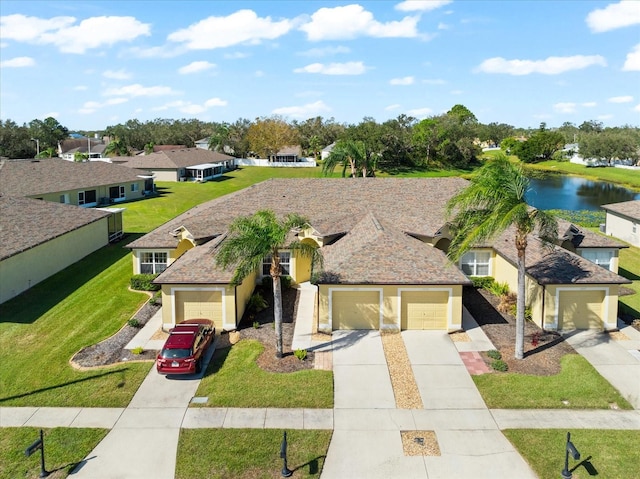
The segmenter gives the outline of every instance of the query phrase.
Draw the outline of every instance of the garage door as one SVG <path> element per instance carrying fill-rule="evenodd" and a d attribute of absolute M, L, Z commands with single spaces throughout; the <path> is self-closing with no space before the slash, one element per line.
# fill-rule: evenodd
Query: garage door
<path fill-rule="evenodd" d="M 408 291 L 401 294 L 401 328 L 413 330 L 426 330 L 430 329 L 441 330 L 447 330 L 448 309 L 449 293 L 445 291 Z"/>
<path fill-rule="evenodd" d="M 204 318 L 213 320 L 217 329 L 222 330 L 223 325 L 222 312 L 222 291 L 178 291 L 176 294 L 176 323 L 187 319 L 200 318 Z"/>
<path fill-rule="evenodd" d="M 333 329 L 379 329 L 380 313 L 380 293 L 377 291 L 334 291 L 331 296 L 332 300 L 332 321 Z"/>
<path fill-rule="evenodd" d="M 558 327 L 565 330 L 576 329 L 603 329 L 603 324 L 602 317 L 605 291 L 561 291 L 559 298 L 559 310 Z"/>

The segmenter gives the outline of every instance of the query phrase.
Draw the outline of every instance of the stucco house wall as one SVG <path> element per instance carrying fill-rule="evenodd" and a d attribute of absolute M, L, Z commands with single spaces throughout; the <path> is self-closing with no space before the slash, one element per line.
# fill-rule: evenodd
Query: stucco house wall
<path fill-rule="evenodd" d="M 12 298 L 52 275 L 108 244 L 108 221 L 106 217 L 92 223 L 53 239 L 47 242 L 0 261 L 0 303 Z"/>
<path fill-rule="evenodd" d="M 640 247 L 640 220 L 627 217 L 614 213 L 608 211 L 606 214 L 606 234 L 613 236 L 626 242 L 636 247 Z"/>

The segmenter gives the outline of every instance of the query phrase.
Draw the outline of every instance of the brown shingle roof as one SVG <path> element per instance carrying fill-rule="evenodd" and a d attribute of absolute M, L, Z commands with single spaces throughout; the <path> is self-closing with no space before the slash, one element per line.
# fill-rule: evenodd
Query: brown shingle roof
<path fill-rule="evenodd" d="M 0 167 L 0 193 L 10 196 L 31 196 L 49 193 L 63 192 L 73 190 L 108 185 L 121 184 L 141 180 L 138 176 L 144 173 L 123 166 L 100 161 L 86 162 L 72 162 L 57 158 L 49 158 L 37 160 L 13 160 L 5 161 Z"/>
<path fill-rule="evenodd" d="M 585 228 L 580 227 L 562 219 L 558 219 L 558 235 L 560 239 L 570 240 L 576 248 L 627 248 L 628 246 L 622 242 L 610 237 L 593 232 Z"/>
<path fill-rule="evenodd" d="M 0 260 L 5 259 L 94 222 L 109 215 L 110 213 L 94 209 L 85 209 L 74 206 L 44 201 L 28 198 L 0 196 L 0 256 Z M 105 227 L 105 240 L 107 236 L 106 225 Z"/>
<path fill-rule="evenodd" d="M 234 157 L 214 151 L 197 148 L 183 148 L 181 149 L 167 150 L 149 154 L 132 157 L 119 157 L 112 160 L 130 168 L 135 168 L 147 170 L 162 169 L 178 169 L 208 163 L 224 162 L 233 159 Z"/>
<path fill-rule="evenodd" d="M 631 201 L 602 205 L 602 208 L 609 212 L 615 213 L 619 215 L 625 216 L 633 220 L 640 220 L 640 199 Z"/>

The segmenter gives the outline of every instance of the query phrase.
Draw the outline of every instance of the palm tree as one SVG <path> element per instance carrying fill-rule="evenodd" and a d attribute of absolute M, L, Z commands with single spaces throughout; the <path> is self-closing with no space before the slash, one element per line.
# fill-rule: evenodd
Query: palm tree
<path fill-rule="evenodd" d="M 282 298 L 280 277 L 282 273 L 280 262 L 280 250 L 285 249 L 297 251 L 304 256 L 320 259 L 317 248 L 313 245 L 295 240 L 289 244 L 285 244 L 292 230 L 301 228 L 308 224 L 306 219 L 296 214 L 290 214 L 283 218 L 278 219 L 272 210 L 261 210 L 250 216 L 236 218 L 229 227 L 228 237 L 224 241 L 216 257 L 216 263 L 221 267 L 226 268 L 232 265 L 235 269 L 231 284 L 237 286 L 250 274 L 262 267 L 265 258 L 271 257 L 270 274 L 273 282 L 274 314 L 276 337 L 276 357 L 283 358 L 282 331 Z"/>
<path fill-rule="evenodd" d="M 124 141 L 116 137 L 108 143 L 104 150 L 104 154 L 107 156 L 130 156 L 129 149 Z"/>
<path fill-rule="evenodd" d="M 525 293 L 525 256 L 528 235 L 535 231 L 542 240 L 548 243 L 557 240 L 557 222 L 553 216 L 543 211 L 531 207 L 526 203 L 525 194 L 529 188 L 529 180 L 525 175 L 521 165 L 510 162 L 505 155 L 501 154 L 490 160 L 471 179 L 471 184 L 452 198 L 447 204 L 446 209 L 449 218 L 453 217 L 450 223 L 453 236 L 447 255 L 456 262 L 472 247 L 501 233 L 510 227 L 515 227 L 515 244 L 517 251 L 517 303 L 515 356 L 518 360 L 524 358 Z"/>
<path fill-rule="evenodd" d="M 322 170 L 325 175 L 332 173 L 337 165 L 343 165 L 342 175 L 344 178 L 348 167 L 353 178 L 357 177 L 360 172 L 364 178 L 374 173 L 374 167 L 369 156 L 368 156 L 364 142 L 351 140 L 339 140 L 336 144 L 330 154 L 323 163 Z"/>

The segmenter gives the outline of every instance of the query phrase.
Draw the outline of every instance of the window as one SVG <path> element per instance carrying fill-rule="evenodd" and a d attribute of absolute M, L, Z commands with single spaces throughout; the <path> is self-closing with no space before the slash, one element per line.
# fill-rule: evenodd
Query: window
<path fill-rule="evenodd" d="M 491 275 L 490 266 L 491 253 L 488 251 L 472 251 L 464 254 L 460 261 L 460 266 L 464 273 L 470 276 L 487 276 Z"/>
<path fill-rule="evenodd" d="M 167 266 L 167 252 L 142 252 L 140 255 L 140 274 L 158 274 L 165 270 Z"/>
<path fill-rule="evenodd" d="M 123 186 L 114 186 L 109 188 L 109 198 L 112 199 L 124 199 L 125 197 L 125 187 Z"/>
<path fill-rule="evenodd" d="M 283 275 L 290 275 L 290 252 L 279 252 L 281 270 Z M 263 261 L 262 276 L 270 276 L 270 271 L 272 258 L 270 254 L 269 256 L 265 257 Z"/>
<path fill-rule="evenodd" d="M 612 259 L 614 256 L 614 252 L 611 250 L 582 250 L 581 255 L 584 258 L 606 269 L 611 270 Z"/>
<path fill-rule="evenodd" d="M 89 190 L 85 191 L 80 191 L 78 194 L 78 204 L 81 205 L 96 203 L 97 199 L 96 190 Z"/>
<path fill-rule="evenodd" d="M 69 204 L 69 194 L 64 194 L 60 195 L 60 203 L 67 204 Z"/>
<path fill-rule="evenodd" d="M 137 183 L 132 183 L 131 186 L 131 192 L 135 192 L 139 191 L 139 184 Z"/>

